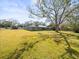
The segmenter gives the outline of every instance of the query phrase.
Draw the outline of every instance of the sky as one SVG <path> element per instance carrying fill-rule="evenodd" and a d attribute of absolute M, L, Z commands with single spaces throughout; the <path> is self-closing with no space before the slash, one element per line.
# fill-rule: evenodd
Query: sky
<path fill-rule="evenodd" d="M 29 16 L 28 7 L 29 7 L 35 4 L 37 0 L 0 0 L 0 19 L 10 19 L 11 18 L 16 19 L 20 22 L 22 23 L 23 22 L 31 20 L 36 20 L 38 19 L 29 18 Z"/>
<path fill-rule="evenodd" d="M 22 23 L 26 21 L 35 20 L 36 21 L 36 20 L 40 20 L 41 21 L 45 19 L 38 19 L 38 18 L 29 18 L 29 12 L 28 12 L 28 7 L 30 7 L 31 6 L 32 7 L 32 5 L 34 5 L 36 3 L 37 0 L 0 0 L 0 19 L 15 19 Z M 75 0 L 72 0 L 75 1 Z M 76 1 L 77 1 L 77 0 Z"/>

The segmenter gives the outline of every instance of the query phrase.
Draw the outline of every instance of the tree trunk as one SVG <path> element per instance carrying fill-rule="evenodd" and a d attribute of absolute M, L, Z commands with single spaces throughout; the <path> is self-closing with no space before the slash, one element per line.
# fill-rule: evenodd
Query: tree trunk
<path fill-rule="evenodd" d="M 60 29 L 59 25 L 56 24 L 55 29 L 55 30 L 57 33 Z"/>

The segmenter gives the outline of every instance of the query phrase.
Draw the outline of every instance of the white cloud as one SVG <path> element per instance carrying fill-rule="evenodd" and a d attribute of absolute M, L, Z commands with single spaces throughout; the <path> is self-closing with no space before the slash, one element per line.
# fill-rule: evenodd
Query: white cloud
<path fill-rule="evenodd" d="M 24 9 L 25 5 L 24 7 L 23 4 L 19 2 L 18 3 L 16 2 L 11 1 L 7 0 L 3 1 L 5 0 L 3 0 L 1 4 L 0 5 L 1 9 L 0 14 L 0 19 L 5 19 L 3 18 L 7 19 L 12 18 L 19 20 L 21 22 L 23 22 L 25 18 L 26 20 L 28 17 L 28 12 L 27 12 L 25 7 Z M 5 5 L 4 6 L 4 4 L 5 4 Z"/>
<path fill-rule="evenodd" d="M 26 7 L 24 3 L 22 3 L 22 0 L 18 0 L 18 3 L 17 1 L 16 3 L 17 0 L 16 1 L 14 0 L 1 0 L 4 2 L 0 3 L 0 10 L 3 10 L 1 11 L 0 12 L 0 19 L 5 19 L 3 18 L 7 19 L 12 18 L 16 19 L 22 23 L 22 22 L 30 20 L 39 20 L 37 21 L 41 20 L 42 21 L 41 19 L 36 18 L 32 19 L 34 18 L 29 18 L 29 13 L 26 9 Z M 31 0 L 33 5 L 37 3 L 37 0 Z"/>
<path fill-rule="evenodd" d="M 38 0 L 32 0 L 32 3 L 35 4 L 36 4 Z"/>

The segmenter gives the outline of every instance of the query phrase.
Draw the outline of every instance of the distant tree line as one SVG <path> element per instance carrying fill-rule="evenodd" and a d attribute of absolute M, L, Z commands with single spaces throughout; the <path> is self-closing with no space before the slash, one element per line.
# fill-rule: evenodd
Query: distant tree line
<path fill-rule="evenodd" d="M 28 21 L 24 23 L 20 23 L 17 21 L 12 19 L 8 20 L 7 19 L 3 19 L 1 20 L 0 21 L 0 28 L 11 29 L 15 29 L 27 27 L 34 27 L 32 26 L 37 27 L 41 26 L 45 26 L 47 25 L 43 22 L 35 21 Z"/>
<path fill-rule="evenodd" d="M 6 28 L 6 29 L 19 29 L 19 28 L 22 28 L 23 29 L 27 27 L 28 28 L 28 27 L 32 27 L 33 28 L 33 27 L 37 27 L 38 28 L 37 30 L 39 29 L 40 30 L 41 27 L 43 28 L 42 30 L 55 30 L 55 24 L 54 23 L 53 24 L 51 22 L 47 25 L 46 22 L 39 22 L 39 21 L 27 21 L 28 22 L 22 23 L 22 24 L 15 20 L 12 20 L 10 19 L 10 20 L 6 20 L 6 19 L 0 20 L 0 28 Z M 70 19 L 67 20 L 67 21 L 61 24 L 60 30 L 65 30 L 65 31 L 74 31 L 74 32 L 79 32 L 79 15 L 76 16 L 74 17 L 74 16 L 73 17 L 70 17 Z M 40 28 L 38 28 L 39 26 Z M 45 27 L 44 26 L 45 26 Z M 44 28 L 43 27 L 44 27 Z"/>
<path fill-rule="evenodd" d="M 9 20 L 4 19 L 0 20 L 0 28 L 7 28 L 5 29 L 12 28 L 17 28 L 18 22 L 15 20 Z"/>

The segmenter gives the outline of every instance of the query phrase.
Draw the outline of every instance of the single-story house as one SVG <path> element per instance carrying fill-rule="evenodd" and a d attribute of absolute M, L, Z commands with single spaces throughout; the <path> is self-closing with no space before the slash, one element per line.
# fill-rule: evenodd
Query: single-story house
<path fill-rule="evenodd" d="M 24 29 L 29 30 L 51 30 L 51 28 L 46 26 L 27 26 L 29 27 L 24 27 Z"/>

